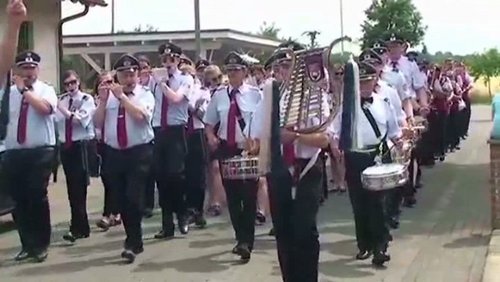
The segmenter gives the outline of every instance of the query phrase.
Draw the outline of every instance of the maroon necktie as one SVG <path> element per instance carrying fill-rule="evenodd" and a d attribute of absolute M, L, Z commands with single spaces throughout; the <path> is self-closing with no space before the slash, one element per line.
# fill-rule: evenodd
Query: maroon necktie
<path fill-rule="evenodd" d="M 294 142 L 291 142 L 291 143 L 283 145 L 283 158 L 286 166 L 289 167 L 293 165 L 294 165 L 295 159 L 295 149 Z"/>
<path fill-rule="evenodd" d="M 126 121 L 126 115 L 124 107 L 121 104 L 119 107 L 117 121 L 117 139 L 119 147 L 122 149 L 127 147 L 128 140 L 127 136 Z"/>
<path fill-rule="evenodd" d="M 18 121 L 17 140 L 18 144 L 24 144 L 26 140 L 27 130 L 27 125 L 29 104 L 25 99 L 25 97 L 23 97 L 21 102 L 21 106 L 20 113 Z"/>
<path fill-rule="evenodd" d="M 65 145 L 64 143 L 65 148 L 70 148 L 72 144 L 72 138 L 73 124 L 72 119 L 73 121 L 73 114 L 71 114 L 71 116 L 65 120 Z M 73 102 L 73 98 L 71 98 L 69 100 L 68 109 L 70 112 Z"/>
<path fill-rule="evenodd" d="M 236 100 L 236 94 L 240 92 L 239 91 L 238 89 L 233 89 L 229 95 L 230 105 L 228 115 L 227 136 L 227 145 L 231 148 L 235 148 L 236 146 L 236 120 L 238 117 L 238 106 Z"/>

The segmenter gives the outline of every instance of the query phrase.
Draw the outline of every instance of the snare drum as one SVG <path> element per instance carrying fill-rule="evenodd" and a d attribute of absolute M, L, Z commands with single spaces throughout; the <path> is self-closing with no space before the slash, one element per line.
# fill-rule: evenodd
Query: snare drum
<path fill-rule="evenodd" d="M 388 164 L 381 164 L 369 167 L 365 169 L 362 173 L 361 178 L 363 186 L 365 189 L 373 191 L 380 191 L 392 189 L 404 185 L 408 180 L 408 171 L 404 165 L 396 163 L 392 163 Z"/>
<path fill-rule="evenodd" d="M 254 180 L 260 178 L 258 167 L 258 157 L 254 156 L 236 156 L 232 158 L 226 159 L 221 161 L 221 172 L 223 179 L 232 180 Z"/>

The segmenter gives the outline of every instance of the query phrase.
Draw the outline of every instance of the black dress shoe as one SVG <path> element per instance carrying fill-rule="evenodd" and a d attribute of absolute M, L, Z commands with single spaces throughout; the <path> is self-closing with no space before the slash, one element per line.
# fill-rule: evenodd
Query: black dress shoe
<path fill-rule="evenodd" d="M 207 224 L 207 222 L 203 215 L 199 213 L 197 213 L 194 217 L 194 223 L 196 227 L 201 228 L 205 228 Z"/>
<path fill-rule="evenodd" d="M 34 252 L 32 256 L 35 262 L 40 263 L 44 262 L 47 259 L 48 255 L 48 251 L 46 250 L 42 250 L 40 251 Z"/>
<path fill-rule="evenodd" d="M 404 199 L 403 205 L 408 208 L 413 208 L 416 204 L 417 202 L 415 198 L 413 197 L 408 197 Z"/>
<path fill-rule="evenodd" d="M 356 255 L 356 259 L 359 260 L 365 260 L 369 258 L 370 256 L 371 258 L 372 253 L 371 251 L 361 250 Z"/>
<path fill-rule="evenodd" d="M 274 228 L 271 228 L 271 229 L 268 234 L 270 236 L 276 237 L 275 236 L 275 232 Z"/>
<path fill-rule="evenodd" d="M 394 229 L 398 229 L 399 227 L 399 222 L 396 218 L 392 217 L 391 216 L 388 220 L 388 224 L 390 228 Z"/>
<path fill-rule="evenodd" d="M 251 252 L 249 247 L 248 244 L 244 243 L 243 244 L 239 244 L 236 248 L 237 248 L 237 253 L 240 257 L 242 260 L 247 261 L 249 260 L 251 256 Z"/>
<path fill-rule="evenodd" d="M 142 253 L 144 252 L 144 248 L 141 246 L 142 247 L 137 247 L 132 249 L 132 252 L 137 255 Z"/>
<path fill-rule="evenodd" d="M 136 255 L 132 250 L 125 249 L 121 254 L 121 257 L 126 260 L 127 263 L 133 263 L 135 261 Z"/>
<path fill-rule="evenodd" d="M 266 221 L 266 216 L 261 212 L 257 212 L 256 217 L 256 221 L 260 224 L 264 224 Z"/>
<path fill-rule="evenodd" d="M 17 261 L 23 261 L 31 257 L 31 256 L 30 252 L 27 251 L 23 249 L 24 250 L 22 250 L 15 256 L 14 260 Z"/>
<path fill-rule="evenodd" d="M 235 246 L 234 246 L 231 252 L 234 254 L 238 254 L 238 251 L 239 243 Z"/>
<path fill-rule="evenodd" d="M 74 234 L 71 232 L 69 232 L 64 235 L 63 234 L 63 239 L 72 243 L 73 243 L 77 240 L 87 238 L 90 236 L 88 234 L 84 235 L 80 234 Z"/>
<path fill-rule="evenodd" d="M 174 237 L 174 233 L 173 231 L 169 232 L 162 230 L 160 231 L 156 234 L 154 236 L 155 239 L 170 239 Z"/>
<path fill-rule="evenodd" d="M 375 252 L 372 259 L 372 264 L 376 266 L 383 266 L 384 263 L 390 261 L 390 257 L 388 254 L 381 252 Z"/>
<path fill-rule="evenodd" d="M 181 234 L 185 235 L 188 234 L 189 230 L 189 226 L 187 220 L 188 219 L 183 218 L 178 220 L 178 228 Z"/>

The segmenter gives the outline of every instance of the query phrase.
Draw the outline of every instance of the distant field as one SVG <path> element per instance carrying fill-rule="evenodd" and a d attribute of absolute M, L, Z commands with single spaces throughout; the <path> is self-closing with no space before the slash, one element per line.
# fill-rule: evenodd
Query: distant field
<path fill-rule="evenodd" d="M 490 103 L 490 98 L 488 93 L 488 89 L 485 85 L 483 80 L 481 79 L 480 79 L 475 83 L 473 91 L 471 92 L 473 103 Z M 492 87 L 492 94 L 495 95 L 495 93 L 500 93 L 500 77 L 497 77 L 492 79 L 491 83 Z"/>

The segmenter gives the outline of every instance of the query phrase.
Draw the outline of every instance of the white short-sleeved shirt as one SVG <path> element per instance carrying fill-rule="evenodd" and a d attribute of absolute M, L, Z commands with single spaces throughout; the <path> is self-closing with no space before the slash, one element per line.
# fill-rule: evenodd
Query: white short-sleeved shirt
<path fill-rule="evenodd" d="M 195 92 L 194 79 L 191 75 L 182 73 L 178 68 L 168 79 L 168 84 L 171 89 L 176 92 L 182 92 L 185 98 L 178 103 L 169 102 L 167 113 L 167 125 L 183 125 L 187 124 L 189 116 L 188 110 L 189 102 L 192 98 L 193 93 Z M 151 91 L 154 93 L 155 105 L 152 122 L 154 127 L 157 127 L 161 126 L 161 121 L 162 107 L 164 99 L 163 100 L 164 95 L 161 89 L 160 82 L 156 82 L 153 90 Z"/>
<path fill-rule="evenodd" d="M 418 65 L 414 62 L 410 61 L 407 57 L 401 56 L 398 60 L 396 65 L 397 69 L 403 73 L 407 83 L 410 95 L 414 98 L 416 97 L 416 91 L 424 87 L 425 87 L 426 79 L 424 79 L 419 75 L 420 71 Z M 392 68 L 390 61 L 388 66 Z"/>
<path fill-rule="evenodd" d="M 154 97 L 147 87 L 136 85 L 132 95 L 128 96 L 129 100 L 135 105 L 142 107 L 146 113 L 146 120 L 137 120 L 133 118 L 125 111 L 125 118 L 127 134 L 127 148 L 120 148 L 118 141 L 117 128 L 117 122 L 120 104 L 120 102 L 114 95 L 110 94 L 107 101 L 104 128 L 100 130 L 104 131 L 104 143 L 113 148 L 118 149 L 127 149 L 138 145 L 150 143 L 154 137 L 154 135 L 151 123 L 155 101 Z"/>
<path fill-rule="evenodd" d="M 238 122 L 235 123 L 236 127 L 236 142 L 241 145 L 242 145 L 245 140 L 245 136 L 249 137 L 250 129 L 253 123 L 254 115 L 258 105 L 262 99 L 262 94 L 259 88 L 246 84 L 244 84 L 239 87 L 239 92 L 236 96 L 236 100 L 245 123 L 245 127 L 243 133 Z M 214 126 L 220 122 L 219 130 L 215 133 L 223 140 L 227 140 L 228 115 L 230 104 L 229 93 L 234 89 L 230 86 L 220 88 L 214 93 L 208 106 L 204 118 L 204 123 Z"/>
<path fill-rule="evenodd" d="M 61 106 L 67 109 L 71 112 L 75 112 L 80 116 L 80 120 L 74 119 L 72 121 L 72 141 L 87 140 L 92 140 L 95 136 L 95 130 L 92 121 L 92 117 L 96 108 L 94 98 L 89 94 L 78 91 L 73 94 L 66 94 L 61 97 L 59 102 Z M 61 111 L 57 110 L 56 113 L 56 119 L 59 135 L 59 139 L 61 143 L 66 143 L 66 121 L 67 119 Z M 69 106 L 70 99 L 72 99 L 72 105 L 70 109 Z"/>
<path fill-rule="evenodd" d="M 400 137 L 402 133 L 394 112 L 391 108 L 385 97 L 375 94 L 372 94 L 373 99 L 373 103 L 367 105 L 368 110 L 371 112 L 381 133 L 381 137 L 385 136 L 389 139 Z M 364 114 L 360 108 L 360 113 L 358 118 L 357 131 L 360 135 L 360 139 L 363 147 L 377 145 L 381 142 L 377 137 L 365 114 Z M 342 108 L 335 118 L 331 126 L 331 129 L 335 138 L 339 138 L 341 134 L 342 118 Z M 357 106 L 361 108 L 361 105 Z"/>
<path fill-rule="evenodd" d="M 395 89 L 401 101 L 408 99 L 413 97 L 410 91 L 409 86 L 406 79 L 404 75 L 400 70 L 392 68 L 388 66 L 384 66 L 381 76 L 382 81 L 386 82 L 387 84 Z"/>
<path fill-rule="evenodd" d="M 53 87 L 37 79 L 33 85 L 33 91 L 35 95 L 49 103 L 53 110 L 51 114 L 47 115 L 40 114 L 32 106 L 28 106 L 26 136 L 26 140 L 23 144 L 19 144 L 17 140 L 19 118 L 21 111 L 21 105 L 23 96 L 17 88 L 16 86 L 11 86 L 9 106 L 9 122 L 7 128 L 7 135 L 5 141 L 6 150 L 29 148 L 34 148 L 46 146 L 54 146 L 56 143 L 54 117 L 55 111 L 57 107 L 57 96 Z"/>
<path fill-rule="evenodd" d="M 390 104 L 393 109 L 396 116 L 400 124 L 406 119 L 406 115 L 402 107 L 402 103 L 399 95 L 398 94 L 397 90 L 392 87 L 382 80 L 379 80 L 378 84 L 380 88 L 377 94 L 381 95 L 385 97 L 389 100 Z"/>

